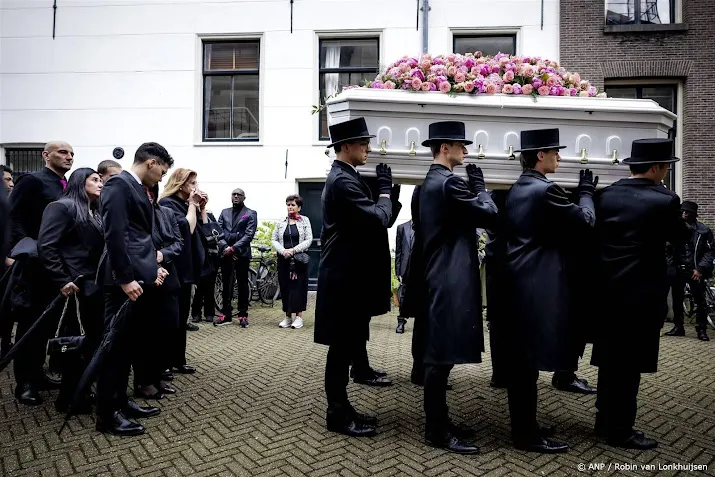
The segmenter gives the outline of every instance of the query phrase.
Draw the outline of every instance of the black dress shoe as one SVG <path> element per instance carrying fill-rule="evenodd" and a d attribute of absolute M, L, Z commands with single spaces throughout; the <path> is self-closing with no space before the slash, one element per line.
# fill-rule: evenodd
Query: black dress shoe
<path fill-rule="evenodd" d="M 656 448 L 658 444 L 656 440 L 645 437 L 642 431 L 632 431 L 631 434 L 624 437 L 609 437 L 607 440 L 607 444 L 614 447 L 639 450 L 647 450 Z"/>
<path fill-rule="evenodd" d="M 369 371 L 372 374 L 378 377 L 385 377 L 387 376 L 387 372 L 382 370 L 370 368 Z M 351 366 L 350 369 L 349 374 L 350 378 L 354 378 L 355 376 L 355 372 L 354 367 Z"/>
<path fill-rule="evenodd" d="M 446 450 L 453 453 L 466 455 L 479 453 L 479 448 L 476 446 L 467 444 L 462 442 L 455 436 L 450 433 L 447 433 L 439 437 L 430 435 L 426 436 L 426 441 L 430 446 Z"/>
<path fill-rule="evenodd" d="M 192 317 L 192 323 L 201 323 L 203 319 L 201 315 L 197 315 L 197 316 Z"/>
<path fill-rule="evenodd" d="M 165 370 L 161 375 L 161 380 L 164 381 L 172 381 L 174 380 L 174 376 L 172 372 L 169 370 Z"/>
<path fill-rule="evenodd" d="M 175 394 L 177 393 L 177 389 L 170 386 L 166 384 L 158 384 L 160 385 L 156 386 L 159 392 L 165 394 Z"/>
<path fill-rule="evenodd" d="M 405 331 L 405 326 L 407 322 L 407 320 L 403 318 L 398 318 L 398 323 L 396 329 L 396 333 L 399 334 L 403 334 Z"/>
<path fill-rule="evenodd" d="M 516 449 L 528 452 L 534 452 L 546 454 L 564 453 L 568 452 L 569 449 L 567 444 L 552 440 L 544 437 L 541 437 L 531 442 L 515 442 L 514 445 Z"/>
<path fill-rule="evenodd" d="M 705 329 L 703 328 L 697 330 L 697 338 L 702 341 L 710 341 Z"/>
<path fill-rule="evenodd" d="M 105 418 L 98 417 L 96 425 L 96 430 L 100 432 L 113 434 L 119 436 L 134 436 L 143 434 L 145 432 L 145 428 L 139 424 L 129 421 L 121 412 L 117 411 L 113 413 L 111 417 Z"/>
<path fill-rule="evenodd" d="M 376 387 L 385 387 L 390 386 L 394 383 L 388 378 L 383 376 L 372 376 L 364 378 L 360 377 L 356 377 L 353 381 L 357 384 L 359 384 Z"/>
<path fill-rule="evenodd" d="M 496 379 L 492 378 L 490 381 L 490 387 L 497 389 L 505 389 L 508 387 L 506 381 L 498 380 L 500 379 Z"/>
<path fill-rule="evenodd" d="M 354 411 L 354 419 L 359 422 L 377 428 L 377 416 L 372 416 Z"/>
<path fill-rule="evenodd" d="M 459 439 L 470 439 L 476 436 L 476 431 L 470 427 L 452 422 L 450 422 L 448 426 L 449 432 L 451 434 L 455 437 Z"/>
<path fill-rule="evenodd" d="M 348 417 L 332 414 L 328 411 L 327 423 L 327 427 L 329 431 L 340 433 L 352 437 L 365 437 L 374 436 L 376 433 L 376 426 L 361 421 L 353 417 Z"/>
<path fill-rule="evenodd" d="M 189 322 L 188 321 L 185 325 L 187 331 L 197 331 L 200 329 L 196 324 Z"/>
<path fill-rule="evenodd" d="M 123 411 L 123 415 L 124 415 L 130 418 L 147 418 L 155 416 L 160 414 L 161 410 L 156 407 L 145 407 L 140 405 L 133 401 L 129 400 L 126 406 Z"/>
<path fill-rule="evenodd" d="M 151 400 L 160 400 L 165 398 L 165 395 L 160 392 L 156 387 L 152 385 L 146 386 L 136 386 L 134 392 L 134 397 L 136 397 Z"/>
<path fill-rule="evenodd" d="M 16 388 L 15 395 L 19 403 L 30 406 L 35 406 L 40 405 L 44 402 L 40 396 L 36 387 L 29 383 L 24 383 Z"/>
<path fill-rule="evenodd" d="M 555 434 L 555 426 L 549 425 L 539 425 L 538 429 L 538 433 L 540 437 L 548 438 L 553 437 Z"/>
<path fill-rule="evenodd" d="M 671 330 L 665 333 L 666 336 L 685 336 L 685 331 L 683 326 L 675 325 Z"/>
<path fill-rule="evenodd" d="M 173 370 L 181 374 L 193 374 L 196 372 L 196 368 L 193 367 L 185 364 L 177 367 L 173 367 Z"/>
<path fill-rule="evenodd" d="M 552 379 L 552 385 L 557 389 L 562 391 L 575 393 L 582 394 L 597 394 L 597 389 L 589 385 L 585 379 L 579 379 L 574 375 L 573 379 L 569 382 L 563 382 L 556 379 Z"/>

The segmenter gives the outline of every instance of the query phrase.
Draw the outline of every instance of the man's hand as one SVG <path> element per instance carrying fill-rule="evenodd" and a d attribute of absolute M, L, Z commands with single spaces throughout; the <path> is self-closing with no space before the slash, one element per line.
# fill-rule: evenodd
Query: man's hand
<path fill-rule="evenodd" d="M 61 293 L 66 297 L 74 293 L 76 293 L 80 291 L 79 287 L 76 286 L 73 282 L 69 282 L 61 288 Z"/>
<path fill-rule="evenodd" d="M 15 260 L 11 258 L 7 257 L 6 259 L 5 257 L 5 266 L 7 267 L 11 267 L 15 262 Z"/>
<path fill-rule="evenodd" d="M 159 286 L 163 285 L 165 279 L 169 274 L 167 270 L 162 267 L 160 267 L 157 272 L 157 280 L 156 280 L 154 285 Z"/>
<path fill-rule="evenodd" d="M 400 194 L 401 190 L 401 186 L 400 184 L 396 184 L 392 186 L 391 196 L 391 200 L 394 202 L 398 201 L 399 199 Z"/>
<path fill-rule="evenodd" d="M 693 273 L 691 278 L 696 281 L 700 281 L 702 274 L 695 269 L 694 271 L 693 269 Z"/>
<path fill-rule="evenodd" d="M 224 250 L 223 254 L 227 257 L 233 255 L 235 252 L 236 251 L 232 248 L 234 247 L 228 247 Z"/>
<path fill-rule="evenodd" d="M 470 164 L 466 166 L 469 187 L 473 193 L 477 194 L 486 190 L 482 169 L 473 164 Z"/>
<path fill-rule="evenodd" d="M 157 263 L 159 263 L 163 262 L 164 257 L 161 251 L 157 251 Z"/>
<path fill-rule="evenodd" d="M 592 194 L 595 190 L 599 180 L 599 176 L 594 176 L 592 171 L 588 169 L 580 170 L 580 178 L 578 188 L 581 191 L 587 192 Z"/>
<path fill-rule="evenodd" d="M 399 282 L 402 282 L 402 276 L 399 276 L 398 274 L 397 278 Z"/>
<path fill-rule="evenodd" d="M 390 198 L 392 191 L 392 175 L 390 167 L 385 164 L 381 163 L 376 166 L 376 174 L 379 191 L 379 195 L 386 195 Z"/>
<path fill-rule="evenodd" d="M 135 301 L 143 294 L 143 289 L 136 280 L 126 284 L 122 284 L 121 287 L 123 291 L 128 297 L 130 300 Z"/>

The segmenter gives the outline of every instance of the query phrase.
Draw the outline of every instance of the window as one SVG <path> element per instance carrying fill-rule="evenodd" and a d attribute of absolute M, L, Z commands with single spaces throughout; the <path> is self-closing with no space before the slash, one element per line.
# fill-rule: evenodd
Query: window
<path fill-rule="evenodd" d="M 516 55 L 516 34 L 507 34 L 505 35 L 455 35 L 453 39 L 453 52 L 459 54 L 473 53 L 480 51 L 485 55 L 493 56 L 500 52 L 511 55 Z"/>
<path fill-rule="evenodd" d="M 45 167 L 45 161 L 42 156 L 43 148 L 5 148 L 5 164 L 9 166 L 13 171 L 13 175 L 15 180 L 24 174 L 40 170 Z"/>
<path fill-rule="evenodd" d="M 646 99 L 651 99 L 655 101 L 662 107 L 677 115 L 677 85 L 666 85 L 643 85 L 621 86 L 610 86 L 606 85 L 605 90 L 607 96 L 617 98 Z M 670 169 L 668 175 L 664 181 L 668 189 L 675 190 L 675 167 L 679 167 L 676 162 Z M 676 136 L 677 124 L 674 124 L 669 136 L 674 140 Z"/>
<path fill-rule="evenodd" d="M 613 25 L 638 24 L 666 24 L 675 23 L 675 4 L 676 0 L 606 0 L 606 24 Z"/>
<path fill-rule="evenodd" d="M 219 140 L 258 141 L 259 135 L 259 40 L 241 41 L 203 42 L 203 80 L 204 102 L 203 137 L 205 141 Z"/>
<path fill-rule="evenodd" d="M 373 80 L 379 71 L 379 38 L 364 38 L 344 39 L 320 39 L 319 44 L 319 96 L 321 103 L 329 96 L 342 90 L 343 86 L 360 84 L 365 80 Z M 327 122 L 327 113 L 324 109 L 319 116 L 319 136 L 321 140 L 329 139 L 329 134 Z"/>

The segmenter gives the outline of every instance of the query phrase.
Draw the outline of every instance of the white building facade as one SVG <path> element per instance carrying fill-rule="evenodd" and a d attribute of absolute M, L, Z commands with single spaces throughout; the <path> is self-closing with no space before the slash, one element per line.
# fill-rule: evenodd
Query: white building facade
<path fill-rule="evenodd" d="M 58 0 L 56 13 L 48 0 L 0 0 L 0 143 L 5 161 L 19 171 L 35 168 L 37 148 L 50 140 L 66 140 L 75 148 L 75 167 L 94 167 L 120 146 L 126 154 L 119 162 L 127 168 L 138 145 L 149 140 L 163 144 L 176 160 L 175 166 L 197 170 L 201 189 L 209 193 L 212 211 L 230 206 L 230 193 L 236 186 L 246 190 L 246 205 L 257 210 L 260 221 L 281 219 L 285 213 L 284 198 L 299 191 L 306 199 L 305 213 L 318 214 L 320 193 L 330 163 L 325 154 L 327 129 L 324 116 L 312 113 L 312 107 L 337 88 L 369 78 L 402 55 L 419 55 L 423 50 L 423 0 L 345 0 Z M 505 52 L 558 59 L 558 0 L 429 0 L 427 50 L 433 54 L 481 50 L 487 53 Z M 411 188 L 402 191 L 403 212 L 398 223 L 409 219 Z"/>

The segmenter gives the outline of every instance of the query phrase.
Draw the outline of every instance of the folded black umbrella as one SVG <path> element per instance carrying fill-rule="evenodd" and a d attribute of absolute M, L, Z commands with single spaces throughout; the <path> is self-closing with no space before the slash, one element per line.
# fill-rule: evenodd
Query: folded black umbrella
<path fill-rule="evenodd" d="M 128 298 L 112 318 L 108 327 L 104 334 L 103 338 L 81 377 L 70 402 L 64 421 L 58 433 L 60 435 L 70 419 L 87 391 L 95 379 L 97 373 L 103 362 L 111 356 L 114 352 L 115 345 L 119 338 L 126 330 L 126 318 L 134 302 Z"/>

